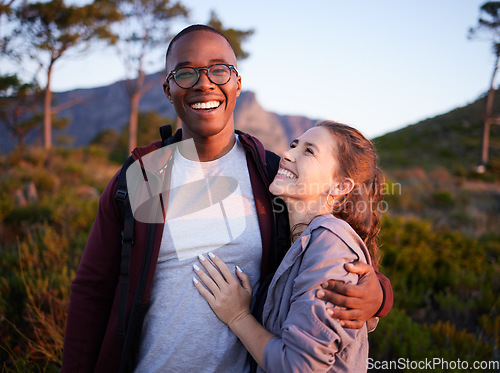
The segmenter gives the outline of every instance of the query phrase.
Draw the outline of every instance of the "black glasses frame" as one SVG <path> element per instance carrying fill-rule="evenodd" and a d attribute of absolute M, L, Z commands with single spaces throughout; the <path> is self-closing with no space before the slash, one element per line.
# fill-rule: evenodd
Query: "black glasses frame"
<path fill-rule="evenodd" d="M 227 64 L 223 64 L 217 63 L 219 64 L 215 64 L 208 66 L 200 67 L 196 68 L 188 66 L 182 67 L 171 71 L 168 75 L 165 80 L 164 85 L 168 83 L 169 79 L 173 78 L 174 82 L 181 88 L 185 89 L 189 89 L 195 86 L 199 82 L 200 76 L 200 71 L 205 70 L 208 78 L 212 83 L 218 85 L 222 85 L 227 84 L 231 79 L 233 70 L 238 77 L 240 75 L 234 65 Z M 189 87 L 183 87 L 177 82 L 175 78 L 175 74 L 180 70 L 185 68 L 189 68 L 194 70 L 197 74 L 197 78 L 195 82 Z M 229 79 L 225 82 L 220 84 L 213 81 L 210 76 L 209 69 L 214 66 L 225 66 L 229 68 L 230 72 Z"/>

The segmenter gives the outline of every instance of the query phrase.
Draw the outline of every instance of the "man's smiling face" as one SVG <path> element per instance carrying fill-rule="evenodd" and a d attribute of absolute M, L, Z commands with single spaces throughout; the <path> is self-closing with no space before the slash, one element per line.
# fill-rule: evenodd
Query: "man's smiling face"
<path fill-rule="evenodd" d="M 233 70 L 230 81 L 223 85 L 218 85 L 213 83 L 208 79 L 206 70 L 202 70 L 198 81 L 191 89 L 185 89 L 178 86 L 172 78 L 165 84 L 165 93 L 174 106 L 177 114 L 182 122 L 184 138 L 207 138 L 223 133 L 232 134 L 234 130 L 234 124 L 233 113 L 236 101 L 241 91 L 241 79 Z M 191 32 L 179 38 L 173 45 L 166 62 L 167 73 L 182 67 L 204 67 L 219 63 L 232 65 L 236 66 L 236 59 L 232 48 L 223 37 L 215 33 L 203 30 Z"/>

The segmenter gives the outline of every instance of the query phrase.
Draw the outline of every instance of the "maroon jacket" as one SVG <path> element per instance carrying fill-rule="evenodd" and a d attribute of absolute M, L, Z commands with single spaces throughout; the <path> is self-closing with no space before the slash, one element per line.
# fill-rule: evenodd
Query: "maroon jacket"
<path fill-rule="evenodd" d="M 118 372 L 124 341 L 117 333 L 118 300 L 120 277 L 122 220 L 115 197 L 117 187 L 118 172 L 112 179 L 100 197 L 98 212 L 74 280 L 71 286 L 71 294 L 64 346 L 62 372 Z M 263 248 L 261 270 L 261 278 L 274 272 L 281 259 L 274 232 L 275 222 L 268 185 L 274 179 L 274 174 L 266 178 L 265 151 L 261 143 L 256 139 L 248 135 L 240 133 L 240 140 L 246 152 L 250 178 L 255 200 Z M 129 283 L 126 316 L 128 321 L 143 263 L 145 252 L 148 224 L 136 221 L 134 228 L 134 244 L 131 251 L 129 271 Z M 145 313 L 147 309 L 163 232 L 163 224 L 157 224 L 145 290 L 139 306 Z M 379 316 L 387 315 L 392 306 L 392 290 L 389 279 L 377 272 L 384 291 L 384 303 L 379 312 Z M 136 160 L 162 147 L 162 142 L 158 141 L 146 147 L 134 149 L 133 156 Z M 173 137 L 169 138 L 168 143 L 180 141 L 181 135 L 179 130 Z M 138 346 L 139 338 L 134 343 Z"/>

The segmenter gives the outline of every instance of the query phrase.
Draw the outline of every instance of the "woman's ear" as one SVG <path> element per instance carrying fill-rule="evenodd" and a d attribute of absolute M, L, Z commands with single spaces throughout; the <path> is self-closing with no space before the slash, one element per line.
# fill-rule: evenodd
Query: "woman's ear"
<path fill-rule="evenodd" d="M 354 181 L 350 178 L 347 178 L 337 183 L 331 187 L 330 192 L 329 194 L 333 196 L 338 196 L 338 197 L 346 195 L 350 193 L 353 189 L 355 185 Z"/>

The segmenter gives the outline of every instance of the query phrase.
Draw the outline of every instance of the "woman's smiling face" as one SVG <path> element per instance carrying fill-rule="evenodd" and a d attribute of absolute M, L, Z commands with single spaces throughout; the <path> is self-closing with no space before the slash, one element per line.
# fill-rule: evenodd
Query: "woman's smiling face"
<path fill-rule="evenodd" d="M 337 147 L 334 138 L 326 128 L 320 127 L 313 127 L 292 142 L 289 149 L 283 153 L 278 172 L 273 182 L 269 188 L 270 192 L 286 200 L 319 201 L 327 196 L 331 187 L 334 183 L 338 165 L 336 156 L 337 152 Z"/>

